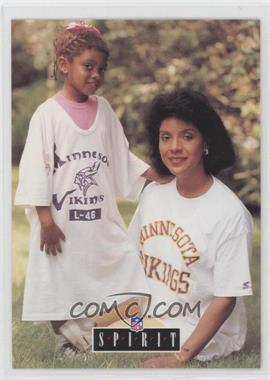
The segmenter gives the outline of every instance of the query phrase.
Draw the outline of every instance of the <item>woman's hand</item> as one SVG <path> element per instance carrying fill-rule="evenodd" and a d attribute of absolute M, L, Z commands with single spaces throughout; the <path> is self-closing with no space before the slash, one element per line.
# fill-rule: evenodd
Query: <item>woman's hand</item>
<path fill-rule="evenodd" d="M 48 254 L 53 254 L 55 257 L 59 251 L 60 254 L 62 252 L 61 245 L 61 240 L 65 242 L 65 236 L 61 229 L 57 226 L 52 217 L 50 207 L 44 206 L 38 206 L 36 208 L 39 218 L 41 227 L 40 234 L 40 251 L 44 251 Z"/>
<path fill-rule="evenodd" d="M 183 368 L 185 365 L 185 361 L 181 358 L 181 354 L 176 354 L 172 356 L 160 356 L 149 359 L 144 362 L 143 365 L 144 368 Z"/>

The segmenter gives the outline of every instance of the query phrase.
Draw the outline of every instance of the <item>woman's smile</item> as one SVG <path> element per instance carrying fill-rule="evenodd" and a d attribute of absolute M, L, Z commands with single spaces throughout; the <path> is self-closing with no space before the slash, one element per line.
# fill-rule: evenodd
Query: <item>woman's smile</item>
<path fill-rule="evenodd" d="M 173 166 L 178 166 L 184 163 L 187 158 L 188 157 L 176 156 L 170 156 L 169 158 L 168 156 L 168 159 L 171 163 Z"/>

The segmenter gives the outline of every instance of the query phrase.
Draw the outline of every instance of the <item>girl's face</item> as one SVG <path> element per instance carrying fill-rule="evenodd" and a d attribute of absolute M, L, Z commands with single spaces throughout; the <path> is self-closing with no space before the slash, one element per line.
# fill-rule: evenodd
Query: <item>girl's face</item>
<path fill-rule="evenodd" d="M 105 69 L 106 69 L 106 55 L 95 48 L 87 49 L 80 54 L 76 56 L 70 61 L 66 57 L 61 57 L 59 61 L 60 70 L 62 71 L 65 77 L 64 90 L 66 97 L 71 100 L 81 102 L 86 100 L 88 96 L 94 94 L 103 82 Z"/>
<path fill-rule="evenodd" d="M 193 125 L 177 118 L 171 117 L 162 121 L 159 132 L 159 149 L 162 161 L 172 174 L 179 178 L 183 178 L 188 177 L 200 175 L 205 173 L 203 162 L 203 151 L 205 145 L 201 134 L 197 128 Z"/>

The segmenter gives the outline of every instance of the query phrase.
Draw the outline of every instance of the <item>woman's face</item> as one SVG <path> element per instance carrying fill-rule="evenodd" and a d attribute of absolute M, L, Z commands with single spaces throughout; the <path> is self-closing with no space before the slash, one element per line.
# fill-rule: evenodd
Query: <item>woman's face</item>
<path fill-rule="evenodd" d="M 160 126 L 159 137 L 159 150 L 163 164 L 168 168 L 171 173 L 177 177 L 182 178 L 199 175 L 205 172 L 203 162 L 203 151 L 205 145 L 201 134 L 197 128 L 193 125 L 177 118 L 172 117 L 163 120 Z"/>

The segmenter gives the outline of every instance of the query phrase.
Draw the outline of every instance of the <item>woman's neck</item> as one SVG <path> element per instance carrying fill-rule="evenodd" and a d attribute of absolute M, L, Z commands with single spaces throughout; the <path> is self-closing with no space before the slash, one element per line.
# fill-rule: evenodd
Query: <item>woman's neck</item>
<path fill-rule="evenodd" d="M 204 172 L 200 174 L 195 176 L 180 177 L 176 177 L 176 184 L 179 194 L 187 198 L 193 198 L 201 196 L 209 190 L 213 183 L 213 179 L 212 176 Z"/>

